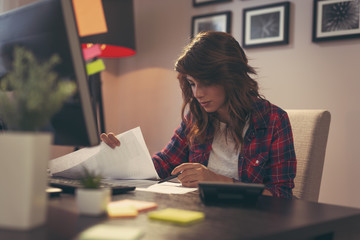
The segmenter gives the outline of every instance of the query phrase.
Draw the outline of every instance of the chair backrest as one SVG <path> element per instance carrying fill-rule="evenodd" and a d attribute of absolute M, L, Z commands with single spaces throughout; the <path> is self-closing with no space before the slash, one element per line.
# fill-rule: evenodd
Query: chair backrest
<path fill-rule="evenodd" d="M 297 171 L 295 179 L 295 186 L 293 190 L 293 195 L 300 199 L 317 202 L 318 201 L 323 168 L 327 143 L 331 117 L 330 113 L 325 110 L 285 110 L 288 114 L 292 128 L 295 151 L 297 159 Z"/>

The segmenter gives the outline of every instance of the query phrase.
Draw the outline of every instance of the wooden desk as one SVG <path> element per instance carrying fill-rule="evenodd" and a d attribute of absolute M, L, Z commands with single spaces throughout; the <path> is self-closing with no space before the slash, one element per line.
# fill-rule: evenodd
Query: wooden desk
<path fill-rule="evenodd" d="M 203 239 L 215 239 L 219 240 L 234 239 L 264 239 L 268 240 L 291 239 L 315 239 L 319 240 L 342 239 L 360 239 L 360 209 L 349 208 L 331 205 L 314 203 L 298 200 L 287 200 L 268 197 L 261 197 L 255 206 L 249 207 L 242 206 L 232 207 L 204 206 L 196 192 L 183 195 L 170 195 L 136 191 L 113 197 L 113 200 L 128 199 L 134 199 L 157 202 L 160 209 L 170 207 L 201 211 L 205 213 L 207 219 L 203 221 L 190 226 L 180 226 L 148 219 L 146 213 L 140 213 L 138 217 L 131 219 L 110 219 L 105 216 L 101 217 L 87 217 L 78 215 L 74 197 L 66 194 L 59 198 L 51 199 L 49 203 L 48 222 L 45 226 L 26 232 L 18 232 L 0 229 L 0 239 L 23 240 L 33 239 L 40 240 L 45 239 L 58 240 L 75 239 L 78 233 L 97 223 L 111 221 L 122 226 L 137 226 L 145 230 L 145 234 L 141 239 L 159 240 L 164 239 L 170 240 Z"/>

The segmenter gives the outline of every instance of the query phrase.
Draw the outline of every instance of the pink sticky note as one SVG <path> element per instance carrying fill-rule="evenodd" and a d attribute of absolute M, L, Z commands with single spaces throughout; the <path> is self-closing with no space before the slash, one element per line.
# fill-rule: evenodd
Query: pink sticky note
<path fill-rule="evenodd" d="M 88 60 L 95 57 L 100 55 L 101 53 L 101 49 L 99 44 L 96 44 L 92 45 L 93 46 L 87 48 L 83 48 L 83 56 L 85 60 Z"/>
<path fill-rule="evenodd" d="M 97 34 L 103 33 L 107 32 L 107 28 L 102 2 L 101 0 L 73 0 L 73 5 L 77 23 L 79 33 L 80 37 Z"/>

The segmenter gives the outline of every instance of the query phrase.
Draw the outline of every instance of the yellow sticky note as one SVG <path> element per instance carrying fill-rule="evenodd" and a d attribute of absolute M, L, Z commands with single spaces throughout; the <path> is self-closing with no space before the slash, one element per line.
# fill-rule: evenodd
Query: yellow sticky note
<path fill-rule="evenodd" d="M 138 212 L 141 212 L 155 209 L 158 205 L 154 202 L 144 201 L 129 199 L 122 199 L 124 200 L 113 201 L 115 202 L 110 202 L 108 205 L 108 209 L 114 209 L 124 207 L 131 207 L 135 208 Z"/>
<path fill-rule="evenodd" d="M 78 239 L 81 240 L 100 240 L 98 239 L 107 240 L 120 240 L 118 239 L 127 240 L 133 240 L 141 238 L 141 237 L 144 233 L 145 232 L 141 229 L 133 227 L 120 226 L 116 225 L 104 224 L 99 224 L 94 226 L 87 229 L 80 233 Z"/>
<path fill-rule="evenodd" d="M 107 210 L 108 216 L 111 217 L 121 217 L 126 218 L 131 217 L 135 217 L 138 215 L 138 211 L 135 207 L 131 206 L 124 206 L 108 205 Z"/>
<path fill-rule="evenodd" d="M 102 2 L 101 0 L 73 0 L 73 5 L 77 23 L 79 33 L 80 37 L 97 34 L 103 33 L 107 32 L 107 28 Z"/>
<path fill-rule="evenodd" d="M 99 72 L 104 70 L 105 68 L 105 67 L 104 63 L 102 59 L 98 59 L 94 61 L 86 64 L 86 70 L 88 75 L 91 75 Z"/>
<path fill-rule="evenodd" d="M 204 213 L 196 211 L 192 211 L 179 209 L 172 208 L 168 208 L 162 210 L 150 212 L 147 216 L 151 219 L 158 220 L 172 222 L 172 223 L 185 224 L 183 225 L 189 224 L 203 220 L 205 217 Z"/>

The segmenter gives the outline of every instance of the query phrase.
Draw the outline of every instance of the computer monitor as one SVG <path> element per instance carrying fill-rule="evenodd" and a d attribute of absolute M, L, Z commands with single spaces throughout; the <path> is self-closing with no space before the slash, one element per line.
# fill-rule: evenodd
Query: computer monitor
<path fill-rule="evenodd" d="M 83 58 L 72 1 L 73 0 L 42 0 L 7 12 L 0 15 L 0 80 L 9 70 L 8 64 L 12 61 L 12 53 L 15 46 L 21 46 L 32 51 L 39 61 L 50 58 L 55 53 L 59 55 L 61 59 L 61 63 L 54 69 L 62 79 L 67 79 L 76 82 L 77 86 L 77 93 L 66 101 L 62 109 L 52 118 L 50 126 L 47 127 L 47 131 L 53 131 L 54 135 L 54 144 L 58 145 L 75 146 L 89 146 L 98 145 L 100 141 L 97 123 L 96 110 L 89 86 L 89 77 L 86 71 L 86 63 Z"/>

